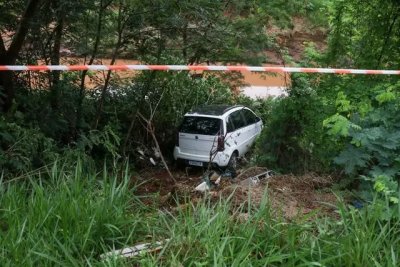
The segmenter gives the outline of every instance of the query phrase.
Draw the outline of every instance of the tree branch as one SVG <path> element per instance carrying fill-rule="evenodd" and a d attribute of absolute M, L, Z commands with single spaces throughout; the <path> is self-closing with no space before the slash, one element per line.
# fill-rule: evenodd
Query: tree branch
<path fill-rule="evenodd" d="M 5 54 L 6 52 L 5 44 L 4 43 L 3 38 L 0 34 L 0 54 Z"/>
<path fill-rule="evenodd" d="M 378 58 L 376 68 L 379 68 L 379 66 L 381 63 L 381 61 L 386 50 L 386 48 L 392 35 L 394 25 L 399 17 L 400 14 L 398 10 L 394 11 L 395 10 L 395 6 L 394 5 L 392 14 L 395 13 L 391 23 L 390 22 L 389 28 L 386 34 L 385 39 Z"/>
<path fill-rule="evenodd" d="M 10 46 L 7 52 L 7 56 L 12 61 L 8 64 L 14 63 L 15 59 L 17 58 L 18 54 L 21 49 L 29 29 L 29 25 L 32 19 L 41 0 L 30 0 L 27 6 L 23 15 L 18 29 L 15 35 L 14 36 Z"/>
<path fill-rule="evenodd" d="M 149 134 L 150 134 L 156 146 L 157 151 L 160 153 L 160 157 L 163 164 L 171 179 L 176 183 L 176 181 L 173 175 L 169 169 L 168 165 L 165 160 L 160 148 L 158 141 L 155 135 L 155 129 L 154 127 L 151 119 L 146 119 L 139 111 L 137 114 L 146 124 L 146 129 Z"/>
<path fill-rule="evenodd" d="M 88 63 L 86 64 L 88 65 L 92 65 L 97 56 L 98 49 L 101 38 L 101 33 L 103 26 L 103 17 L 106 10 L 109 5 L 110 3 L 111 5 L 112 0 L 105 4 L 104 4 L 103 0 L 101 0 L 99 9 L 98 13 L 97 26 L 96 35 L 94 43 L 93 50 Z M 79 94 L 79 99 L 77 111 L 77 122 L 79 126 L 80 126 L 82 119 L 82 108 L 85 90 L 85 81 L 87 74 L 88 70 L 83 70 L 81 76 L 81 80 Z"/>
<path fill-rule="evenodd" d="M 112 54 L 112 58 L 110 64 L 110 65 L 114 65 L 120 49 L 122 42 L 124 28 L 122 26 L 122 21 L 123 5 L 122 0 L 120 0 L 119 5 L 118 11 L 117 30 L 117 40 Z M 105 99 L 108 86 L 110 82 L 112 72 L 113 71 L 109 70 L 106 77 L 102 91 L 100 100 L 99 105 L 97 109 L 94 126 L 95 127 L 92 128 L 97 129 L 101 116 L 103 109 Z"/>

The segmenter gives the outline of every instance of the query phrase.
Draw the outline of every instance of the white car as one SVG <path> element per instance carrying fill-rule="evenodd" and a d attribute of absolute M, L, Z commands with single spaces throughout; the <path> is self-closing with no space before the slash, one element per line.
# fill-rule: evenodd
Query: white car
<path fill-rule="evenodd" d="M 210 162 L 221 167 L 229 167 L 236 168 L 237 158 L 242 156 L 248 151 L 263 128 L 263 122 L 255 113 L 248 108 L 243 106 L 213 105 L 215 106 L 205 106 L 197 108 L 186 114 L 178 132 L 174 155 L 175 160 L 182 160 L 187 164 L 194 166 L 206 166 Z"/>

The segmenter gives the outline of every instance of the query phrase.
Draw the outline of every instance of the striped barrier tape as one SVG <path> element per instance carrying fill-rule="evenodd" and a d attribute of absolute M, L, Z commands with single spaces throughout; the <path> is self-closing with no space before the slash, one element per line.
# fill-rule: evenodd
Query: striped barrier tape
<path fill-rule="evenodd" d="M 221 66 L 213 65 L 215 66 L 193 65 L 0 65 L 0 71 L 81 71 L 85 70 L 98 71 L 126 71 L 131 70 L 142 71 L 146 70 L 161 71 L 242 71 L 261 72 L 284 73 L 322 73 L 345 74 L 356 74 L 379 75 L 400 75 L 400 70 L 376 70 L 354 69 L 344 69 L 322 68 L 308 68 L 286 67 L 271 67 L 249 66 Z"/>

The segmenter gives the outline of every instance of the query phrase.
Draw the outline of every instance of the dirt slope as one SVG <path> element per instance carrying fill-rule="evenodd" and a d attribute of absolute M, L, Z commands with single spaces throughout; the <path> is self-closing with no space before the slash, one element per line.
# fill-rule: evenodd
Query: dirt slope
<path fill-rule="evenodd" d="M 268 198 L 267 202 L 275 215 L 290 220 L 302 215 L 311 214 L 314 216 L 327 215 L 333 217 L 337 216 L 334 206 L 337 204 L 337 198 L 331 190 L 331 186 L 338 179 L 330 176 L 320 176 L 312 173 L 300 176 L 288 175 L 278 175 L 262 180 L 259 184 L 252 186 L 244 184 L 243 181 L 265 170 L 264 168 L 254 168 L 254 170 L 247 171 L 245 174 L 239 175 L 235 179 L 227 178 L 222 179 L 220 185 L 211 189 L 210 191 L 204 194 L 195 191 L 194 188 L 202 182 L 202 170 L 197 170 L 186 173 L 183 171 L 175 171 L 174 174 L 177 180 L 176 184 L 170 181 L 167 173 L 163 170 L 150 172 L 147 170 L 141 173 L 132 178 L 134 184 L 141 184 L 137 189 L 136 195 L 142 196 L 142 201 L 149 205 L 154 205 L 161 209 L 174 210 L 178 208 L 183 208 L 190 203 L 195 204 L 205 198 L 209 197 L 216 201 L 221 198 L 226 198 L 231 197 L 231 203 L 233 208 L 238 208 L 242 205 L 246 205 L 249 200 L 251 201 L 251 206 L 256 207 L 260 206 L 264 197 Z"/>

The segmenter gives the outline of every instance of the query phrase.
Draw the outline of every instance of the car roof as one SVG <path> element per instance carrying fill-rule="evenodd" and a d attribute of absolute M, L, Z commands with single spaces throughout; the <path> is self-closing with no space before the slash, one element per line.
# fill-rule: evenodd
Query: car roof
<path fill-rule="evenodd" d="M 239 107 L 244 108 L 244 106 L 240 105 L 203 105 L 205 106 L 201 106 L 194 108 L 189 112 L 185 115 L 206 115 L 217 116 L 221 116 L 230 111 L 234 109 Z"/>

